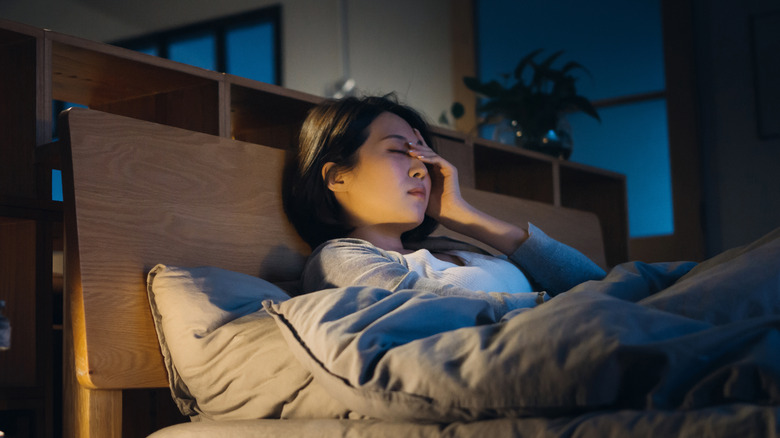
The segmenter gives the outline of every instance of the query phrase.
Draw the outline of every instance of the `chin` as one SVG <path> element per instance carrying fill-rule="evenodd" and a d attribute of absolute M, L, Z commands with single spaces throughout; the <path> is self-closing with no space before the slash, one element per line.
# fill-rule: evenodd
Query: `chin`
<path fill-rule="evenodd" d="M 420 220 L 413 222 L 409 222 L 408 224 L 404 225 L 402 233 L 403 232 L 408 232 L 413 230 L 420 226 L 423 222 L 422 218 Z"/>

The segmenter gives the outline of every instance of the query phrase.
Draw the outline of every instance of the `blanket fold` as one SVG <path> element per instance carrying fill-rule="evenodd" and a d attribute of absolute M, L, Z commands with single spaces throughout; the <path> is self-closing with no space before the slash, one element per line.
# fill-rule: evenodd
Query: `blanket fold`
<path fill-rule="evenodd" d="M 355 287 L 323 290 L 278 303 L 266 302 L 265 309 L 274 317 L 294 354 L 336 400 L 365 415 L 392 420 L 441 422 L 472 421 L 484 418 L 574 414 L 609 409 L 694 409 L 736 403 L 780 405 L 780 244 L 780 239 L 773 240 L 695 273 L 692 263 L 649 264 L 634 262 L 615 267 L 604 280 L 583 283 L 536 308 L 515 310 L 501 317 L 479 300 L 465 297 L 441 297 L 411 289 L 393 293 L 377 288 Z"/>

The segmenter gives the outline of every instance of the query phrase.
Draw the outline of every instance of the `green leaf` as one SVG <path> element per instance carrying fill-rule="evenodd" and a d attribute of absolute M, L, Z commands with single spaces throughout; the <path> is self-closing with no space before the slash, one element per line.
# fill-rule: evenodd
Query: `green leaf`
<path fill-rule="evenodd" d="M 528 54 L 520 60 L 515 69 L 514 74 L 514 78 L 519 81 L 522 81 L 522 77 L 525 69 L 532 61 L 536 56 L 544 50 L 540 48 L 535 50 Z"/>
<path fill-rule="evenodd" d="M 561 50 L 556 52 L 551 55 L 540 64 L 540 66 L 545 68 L 546 69 L 550 69 L 552 64 L 554 63 L 557 58 L 561 56 L 564 52 L 565 51 Z"/>
<path fill-rule="evenodd" d="M 567 99 L 570 104 L 583 112 L 599 121 L 601 121 L 600 117 L 597 111 L 590 101 L 582 96 L 577 95 Z"/>
<path fill-rule="evenodd" d="M 505 119 L 516 120 L 529 131 L 550 129 L 557 122 L 560 112 L 569 109 L 577 109 L 600 121 L 598 113 L 591 103 L 585 98 L 577 94 L 576 85 L 577 77 L 570 73 L 576 70 L 581 70 L 590 75 L 589 71 L 579 63 L 571 61 L 566 63 L 559 69 L 552 66 L 563 54 L 564 50 L 556 51 L 539 62 L 535 60 L 544 50 L 536 49 L 521 58 L 514 70 L 514 84 L 511 76 L 503 74 L 498 77 L 505 85 L 496 80 L 482 82 L 473 77 L 464 77 L 464 84 L 469 88 L 483 97 L 477 106 L 477 114 L 481 117 L 480 123 Z M 451 112 L 456 115 L 454 104 Z"/>
<path fill-rule="evenodd" d="M 487 83 L 481 83 L 478 79 L 471 77 L 464 77 L 464 84 L 471 90 L 490 98 L 499 97 L 507 91 L 498 81 L 493 80 Z"/>
<path fill-rule="evenodd" d="M 590 73 L 588 69 L 587 69 L 582 65 L 576 62 L 572 61 L 570 61 L 563 66 L 561 70 L 562 72 L 567 73 L 573 70 L 578 69 L 582 70 L 589 75 L 590 75 Z"/>

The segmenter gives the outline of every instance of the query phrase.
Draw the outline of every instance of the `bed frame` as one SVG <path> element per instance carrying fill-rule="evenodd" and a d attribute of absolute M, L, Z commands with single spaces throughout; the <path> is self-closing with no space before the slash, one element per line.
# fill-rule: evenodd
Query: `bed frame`
<path fill-rule="evenodd" d="M 167 388 L 167 379 L 148 303 L 145 281 L 148 270 L 158 263 L 186 266 L 213 265 L 279 282 L 295 281 L 309 250 L 288 223 L 282 211 L 280 196 L 281 172 L 285 151 L 86 109 L 72 109 L 62 115 L 62 157 L 65 218 L 66 285 L 65 290 L 64 417 L 65 437 L 116 437 L 122 434 L 122 392 L 132 388 Z M 464 195 L 471 203 L 501 218 L 519 223 L 530 221 L 541 225 L 548 234 L 578 249 L 603 266 L 606 262 L 599 222 L 594 214 L 464 188 Z"/>

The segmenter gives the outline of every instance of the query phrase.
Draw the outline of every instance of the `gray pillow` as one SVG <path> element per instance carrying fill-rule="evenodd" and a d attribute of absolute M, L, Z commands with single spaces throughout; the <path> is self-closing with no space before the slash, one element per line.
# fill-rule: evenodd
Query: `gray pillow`
<path fill-rule="evenodd" d="M 273 320 L 262 308 L 262 301 L 268 300 L 278 303 L 290 298 L 281 288 L 259 278 L 214 267 L 197 267 L 191 268 L 157 265 L 148 274 L 148 294 L 155 325 L 169 379 L 172 395 L 181 412 L 195 420 L 218 420 L 272 418 L 344 418 L 349 416 L 349 411 L 329 396 L 291 354 Z"/>

